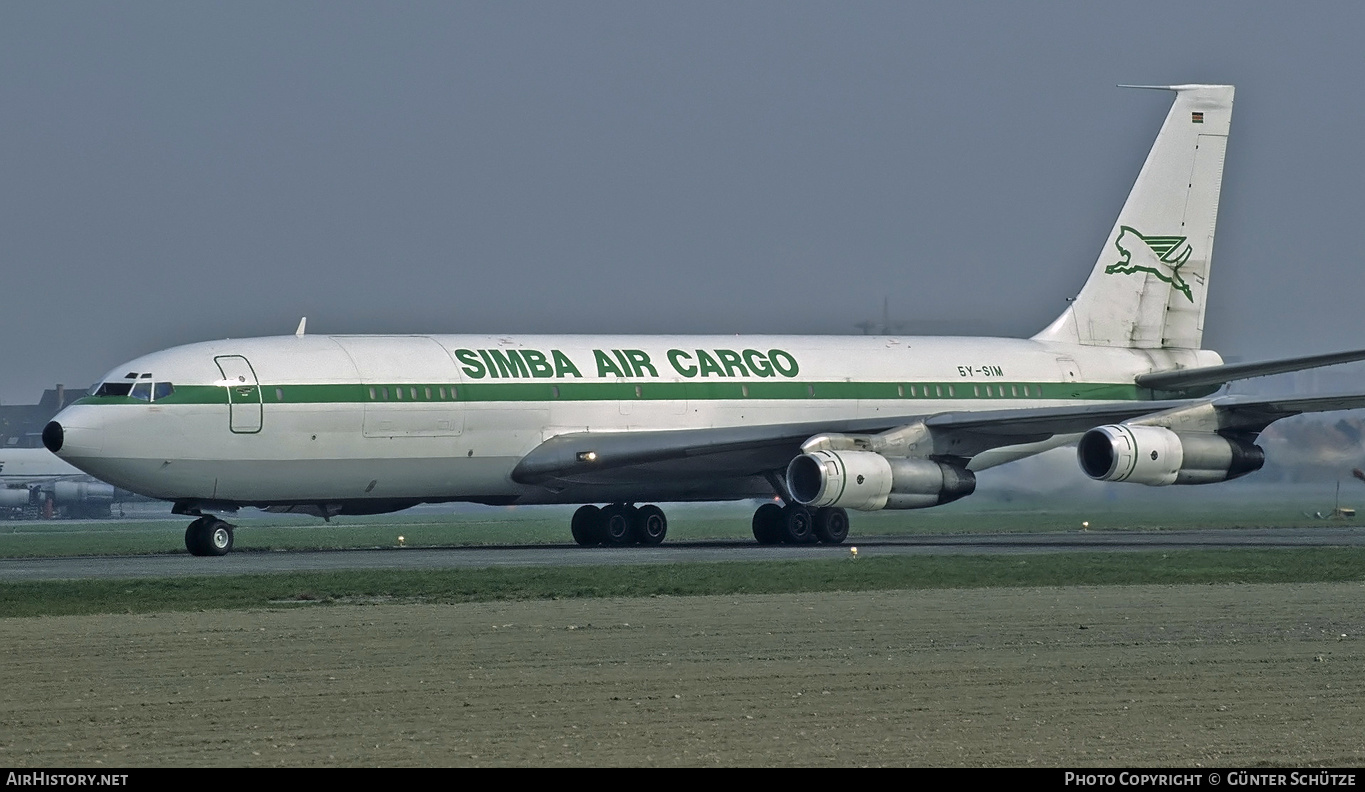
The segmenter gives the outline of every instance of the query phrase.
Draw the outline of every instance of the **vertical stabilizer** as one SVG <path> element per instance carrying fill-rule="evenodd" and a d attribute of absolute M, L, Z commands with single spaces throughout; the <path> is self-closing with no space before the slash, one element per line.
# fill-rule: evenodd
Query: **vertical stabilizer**
<path fill-rule="evenodd" d="M 1198 349 L 1201 344 L 1209 273 L 1234 89 L 1231 85 L 1159 86 L 1176 94 L 1173 105 L 1086 283 L 1068 309 L 1034 339 L 1105 347 Z"/>

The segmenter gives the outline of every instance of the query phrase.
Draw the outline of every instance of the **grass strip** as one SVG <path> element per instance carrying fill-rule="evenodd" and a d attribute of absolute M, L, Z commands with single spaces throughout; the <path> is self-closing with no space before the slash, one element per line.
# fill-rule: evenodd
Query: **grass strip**
<path fill-rule="evenodd" d="M 812 593 L 847 591 L 1038 586 L 1165 584 L 1287 583 L 1365 581 L 1365 548 L 1315 548 L 1291 550 L 1255 549 L 1039 554 L 1003 556 L 895 556 L 818 561 L 702 563 L 587 567 L 509 567 L 431 571 L 345 571 L 181 578 L 20 582 L 0 584 L 0 617 L 295 607 L 303 605 L 385 602 L 457 602 L 575 598 Z"/>
<path fill-rule="evenodd" d="M 566 544 L 572 541 L 568 529 L 572 509 L 557 507 L 525 507 L 518 509 L 463 514 L 414 514 L 337 518 L 330 523 L 291 518 L 286 522 L 273 522 L 270 515 L 237 520 L 236 547 L 239 551 L 348 549 L 386 547 L 431 547 Z M 1042 510 L 994 508 L 957 509 L 957 503 L 939 509 L 907 512 L 896 510 L 854 514 L 853 541 L 866 541 L 868 537 L 938 534 L 1029 533 L 1079 530 L 1084 522 L 1092 533 L 1108 531 L 1354 526 L 1356 522 L 1344 520 L 1323 521 L 1288 508 L 1251 503 L 1238 506 L 1122 509 L 1077 506 Z M 185 520 L 57 521 L 0 524 L 0 557 L 17 558 L 87 555 L 184 554 Z M 670 508 L 669 541 L 752 540 L 751 510 L 746 507 Z"/>

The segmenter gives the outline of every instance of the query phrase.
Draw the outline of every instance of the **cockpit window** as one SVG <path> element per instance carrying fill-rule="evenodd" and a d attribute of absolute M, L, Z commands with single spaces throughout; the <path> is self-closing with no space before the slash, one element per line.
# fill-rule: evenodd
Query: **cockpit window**
<path fill-rule="evenodd" d="M 169 382 L 154 382 L 146 378 L 151 375 L 135 376 L 135 381 L 130 382 L 112 381 L 97 383 L 90 388 L 88 395 L 95 397 L 127 397 L 144 401 L 153 401 L 166 398 L 174 394 L 174 385 Z"/>
<path fill-rule="evenodd" d="M 133 384 L 129 382 L 111 382 L 113 381 L 100 384 L 94 389 L 92 395 L 98 397 L 128 396 Z"/>

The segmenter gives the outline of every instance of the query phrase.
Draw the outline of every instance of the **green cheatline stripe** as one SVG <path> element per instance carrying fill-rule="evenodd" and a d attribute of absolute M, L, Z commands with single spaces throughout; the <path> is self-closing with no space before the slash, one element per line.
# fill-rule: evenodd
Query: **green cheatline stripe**
<path fill-rule="evenodd" d="M 936 383 L 753 381 L 617 382 L 587 382 L 532 380 L 515 382 L 478 382 L 461 384 L 401 385 L 330 384 L 326 385 L 265 385 L 259 394 L 232 388 L 232 400 L 239 404 L 257 404 L 262 396 L 265 404 L 441 403 L 441 388 L 445 393 L 445 402 L 476 403 L 574 401 L 706 401 L 767 399 L 772 400 L 901 400 L 909 402 L 928 400 L 980 401 L 989 399 L 1007 402 L 1023 399 L 1150 400 L 1153 392 L 1130 384 L 1102 383 L 1026 383 L 940 382 Z M 228 404 L 229 388 L 211 386 L 177 386 L 171 396 L 158 400 L 157 404 Z M 77 403 L 144 405 L 148 403 L 126 397 L 86 397 Z"/>

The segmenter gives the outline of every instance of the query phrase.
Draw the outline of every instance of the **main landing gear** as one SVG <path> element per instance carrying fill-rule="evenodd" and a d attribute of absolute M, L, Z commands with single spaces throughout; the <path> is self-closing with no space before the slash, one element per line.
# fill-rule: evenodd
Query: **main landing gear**
<path fill-rule="evenodd" d="M 211 515 L 203 515 L 189 525 L 185 534 L 185 544 L 188 551 L 194 556 L 224 556 L 232 549 L 234 540 L 233 532 L 234 526 Z"/>
<path fill-rule="evenodd" d="M 784 506 L 776 503 L 766 503 L 755 511 L 752 522 L 752 528 L 755 539 L 761 544 L 770 545 L 782 543 L 795 544 L 806 544 L 818 542 L 830 544 L 841 544 L 848 537 L 849 519 L 845 509 L 824 507 L 813 510 L 794 502 Z"/>
<path fill-rule="evenodd" d="M 571 528 L 574 539 L 580 546 L 589 547 L 602 545 L 618 547 L 638 544 L 648 546 L 658 545 L 664 540 L 667 530 L 667 521 L 663 511 L 653 504 L 637 507 L 622 502 L 599 508 L 593 505 L 582 506 L 573 515 Z M 752 528 L 756 540 L 763 545 L 824 543 L 839 544 L 844 543 L 849 531 L 849 518 L 845 509 L 828 507 L 813 509 L 793 503 L 785 506 L 772 502 L 760 506 L 753 515 Z"/>
<path fill-rule="evenodd" d="M 593 505 L 586 505 L 577 510 L 572 519 L 571 528 L 574 539 L 580 546 L 625 546 L 635 544 L 650 546 L 658 545 L 664 540 L 667 530 L 667 518 L 659 507 L 652 505 L 637 507 L 622 502 L 600 508 Z"/>

